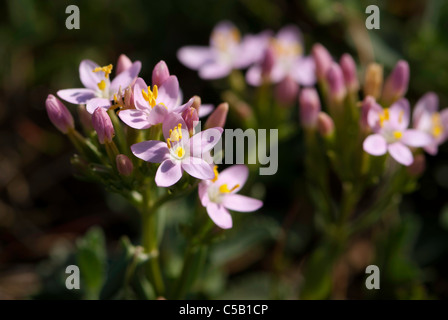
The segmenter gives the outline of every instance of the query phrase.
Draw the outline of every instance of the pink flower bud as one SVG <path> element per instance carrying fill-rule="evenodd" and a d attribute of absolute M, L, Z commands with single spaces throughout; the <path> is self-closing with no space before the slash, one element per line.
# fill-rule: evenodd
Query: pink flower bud
<path fill-rule="evenodd" d="M 201 98 L 198 96 L 193 96 L 193 104 L 190 106 L 196 109 L 198 113 L 202 102 L 201 103 Z"/>
<path fill-rule="evenodd" d="M 407 62 L 403 60 L 397 62 L 395 67 L 385 82 L 382 98 L 387 103 L 391 104 L 401 98 L 406 94 L 408 88 L 410 73 L 409 66 Z"/>
<path fill-rule="evenodd" d="M 338 101 L 342 101 L 346 94 L 346 89 L 344 81 L 344 77 L 342 71 L 340 67 L 337 63 L 332 63 L 330 67 L 327 72 L 326 76 L 327 82 L 329 86 L 329 93 L 332 100 Z"/>
<path fill-rule="evenodd" d="M 347 54 L 343 54 L 340 60 L 340 65 L 344 76 L 345 84 L 348 90 L 352 92 L 355 92 L 359 90 L 359 83 L 357 75 L 356 65 L 351 55 Z"/>
<path fill-rule="evenodd" d="M 261 64 L 261 69 L 262 75 L 268 75 L 270 74 L 275 62 L 275 53 L 273 48 L 269 46 L 265 51 Z"/>
<path fill-rule="evenodd" d="M 46 108 L 48 116 L 50 120 L 57 129 L 63 133 L 66 134 L 69 130 L 74 129 L 74 121 L 72 115 L 62 102 L 57 98 L 53 95 L 49 94 L 46 100 Z"/>
<path fill-rule="evenodd" d="M 313 46 L 312 51 L 312 55 L 314 59 L 316 67 L 316 75 L 319 80 L 324 79 L 326 75 L 328 70 L 330 67 L 333 60 L 330 54 L 326 48 L 322 45 L 318 43 Z"/>
<path fill-rule="evenodd" d="M 193 136 L 194 134 L 194 129 L 197 124 L 199 120 L 198 113 L 196 109 L 192 107 L 188 107 L 190 108 L 185 109 L 182 114 L 182 118 L 183 118 L 187 126 L 190 136 Z"/>
<path fill-rule="evenodd" d="M 370 63 L 367 67 L 365 75 L 364 90 L 364 96 L 371 96 L 377 99 L 379 98 L 381 93 L 383 81 L 383 69 L 381 65 L 374 63 Z"/>
<path fill-rule="evenodd" d="M 99 142 L 103 144 L 107 142 L 111 142 L 115 134 L 114 130 L 113 125 L 109 116 L 104 108 L 98 107 L 100 108 L 96 108 L 92 116 L 92 123 L 94 128 L 97 133 Z"/>
<path fill-rule="evenodd" d="M 229 107 L 228 103 L 221 103 L 211 114 L 208 118 L 205 124 L 205 129 L 207 129 L 217 127 L 223 128 L 225 124 L 227 115 L 229 108 Z"/>
<path fill-rule="evenodd" d="M 166 64 L 162 59 L 159 63 L 157 63 L 153 70 L 152 77 L 152 83 L 153 85 L 157 85 L 159 88 L 162 84 L 162 83 L 168 79 L 170 75 L 169 70 Z"/>
<path fill-rule="evenodd" d="M 299 89 L 299 86 L 290 76 L 286 76 L 281 82 L 276 85 L 274 93 L 277 100 L 277 101 L 286 106 L 290 106 L 296 100 Z"/>
<path fill-rule="evenodd" d="M 121 54 L 118 59 L 117 63 L 116 72 L 117 75 L 124 71 L 132 66 L 132 62 L 125 54 Z"/>
<path fill-rule="evenodd" d="M 334 131 L 334 122 L 330 116 L 324 112 L 319 112 L 317 119 L 317 125 L 319 133 L 324 137 L 329 137 L 333 135 Z"/>
<path fill-rule="evenodd" d="M 313 88 L 305 88 L 301 90 L 299 98 L 299 102 L 300 120 L 303 127 L 310 128 L 314 128 L 316 127 L 318 115 L 321 110 L 321 106 L 319 97 L 317 91 Z"/>
<path fill-rule="evenodd" d="M 133 164 L 131 160 L 125 155 L 123 154 L 118 154 L 116 158 L 116 163 L 117 169 L 119 173 L 120 174 L 124 176 L 128 176 L 132 174 L 133 168 Z"/>

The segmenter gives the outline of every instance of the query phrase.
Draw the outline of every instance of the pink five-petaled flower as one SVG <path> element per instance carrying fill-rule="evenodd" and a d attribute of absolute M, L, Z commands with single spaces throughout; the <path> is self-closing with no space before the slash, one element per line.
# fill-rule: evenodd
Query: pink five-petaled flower
<path fill-rule="evenodd" d="M 383 109 L 377 104 L 369 110 L 368 117 L 368 123 L 374 132 L 365 139 L 363 143 L 363 149 L 368 153 L 375 156 L 383 155 L 387 152 L 398 162 L 404 165 L 409 166 L 413 161 L 413 155 L 409 147 L 424 147 L 433 142 L 429 134 L 413 129 L 407 129 L 409 124 L 410 116 L 410 109 L 409 102 L 405 99 L 400 99 L 389 108 Z"/>
<path fill-rule="evenodd" d="M 90 60 L 83 60 L 80 64 L 79 69 L 80 79 L 85 88 L 80 88 L 59 90 L 57 94 L 66 101 L 75 104 L 86 104 L 86 108 L 89 113 L 93 113 L 97 107 L 102 107 L 106 109 L 109 109 L 115 94 L 119 92 L 120 88 L 124 89 L 130 85 L 135 79 L 140 71 L 141 67 L 140 61 L 136 61 L 127 69 L 121 72 L 111 81 L 109 76 L 112 71 L 113 66 L 110 65 L 102 67 Z"/>
<path fill-rule="evenodd" d="M 206 207 L 208 215 L 217 226 L 224 229 L 228 229 L 232 227 L 232 218 L 227 209 L 242 212 L 248 212 L 255 211 L 262 207 L 263 202 L 253 198 L 235 194 L 242 188 L 248 177 L 249 172 L 247 166 L 243 165 L 234 165 L 218 173 L 217 166 L 214 167 L 215 177 L 211 180 L 205 180 L 200 182 L 198 189 L 199 198 L 203 206 Z"/>
<path fill-rule="evenodd" d="M 217 24 L 213 30 L 210 39 L 210 46 L 187 46 L 180 49 L 177 54 L 178 59 L 186 66 L 191 69 L 199 71 L 199 76 L 203 79 L 216 79 L 225 77 L 234 69 L 241 69 L 246 67 L 262 58 L 263 50 L 259 50 L 264 47 L 268 38 L 267 34 L 253 35 L 245 35 L 241 41 L 239 31 L 230 21 L 224 21 Z"/>
<path fill-rule="evenodd" d="M 424 147 L 425 151 L 432 155 L 436 155 L 438 151 L 438 146 L 444 142 L 448 137 L 448 108 L 438 113 L 438 106 L 439 102 L 436 93 L 428 92 L 417 102 L 413 115 L 413 127 L 418 130 L 425 132 L 431 135 L 433 139 L 433 142 Z"/>
<path fill-rule="evenodd" d="M 181 115 L 172 113 L 168 115 L 163 124 L 163 135 L 167 142 L 152 140 L 138 143 L 131 146 L 131 150 L 135 156 L 148 162 L 157 163 L 161 163 L 156 173 L 155 180 L 157 186 L 164 187 L 168 187 L 174 184 L 181 179 L 183 171 L 198 179 L 212 179 L 214 176 L 211 160 L 210 151 L 219 141 L 223 130 L 222 128 L 213 128 L 197 133 L 190 138 L 189 133 L 186 129 L 187 127 Z"/>
<path fill-rule="evenodd" d="M 134 86 L 134 102 L 137 109 L 128 109 L 120 111 L 118 114 L 121 120 L 131 127 L 137 129 L 146 129 L 156 124 L 163 122 L 166 116 L 170 113 L 180 113 L 192 105 L 194 99 L 190 99 L 186 104 L 178 105 L 179 94 L 179 84 L 176 76 L 169 76 L 162 84 L 160 88 L 154 85 L 152 91 L 142 78 L 138 78 Z"/>
<path fill-rule="evenodd" d="M 255 86 L 259 86 L 262 82 L 263 78 L 267 76 L 271 83 L 277 83 L 289 76 L 296 82 L 301 85 L 308 86 L 312 85 L 316 82 L 315 73 L 315 64 L 313 58 L 303 56 L 303 42 L 301 33 L 299 29 L 292 24 L 281 29 L 277 34 L 275 38 L 271 39 L 269 46 L 272 50 L 267 49 L 266 54 L 273 53 L 274 59 L 274 63 L 268 75 L 263 75 L 263 67 L 262 63 L 255 64 L 250 68 L 246 74 L 246 79 L 248 83 Z"/>

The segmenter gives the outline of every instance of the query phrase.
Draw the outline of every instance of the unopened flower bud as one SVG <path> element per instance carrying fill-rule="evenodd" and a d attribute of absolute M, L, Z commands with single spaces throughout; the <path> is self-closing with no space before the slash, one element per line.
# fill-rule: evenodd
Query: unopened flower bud
<path fill-rule="evenodd" d="M 128 176 L 132 174 L 133 168 L 133 164 L 131 160 L 125 155 L 123 154 L 119 154 L 116 158 L 116 166 L 119 173 L 120 174 L 124 176 Z"/>
<path fill-rule="evenodd" d="M 126 70 L 132 66 L 132 62 L 125 54 L 121 54 L 118 59 L 117 63 L 116 72 L 117 75 Z"/>
<path fill-rule="evenodd" d="M 160 87 L 170 76 L 169 70 L 166 64 L 162 59 L 159 63 L 157 63 L 153 70 L 152 77 L 152 84 L 157 86 Z"/>
<path fill-rule="evenodd" d="M 194 97 L 193 95 L 193 105 L 192 103 L 191 107 L 196 109 L 198 113 L 202 102 L 201 103 L 201 99 L 200 97 L 195 95 Z"/>
<path fill-rule="evenodd" d="M 275 54 L 274 50 L 270 45 L 265 51 L 262 62 L 261 63 L 261 69 L 262 75 L 269 75 L 271 72 L 275 62 Z"/>
<path fill-rule="evenodd" d="M 340 60 L 340 65 L 344 76 L 345 84 L 349 92 L 355 92 L 359 90 L 359 83 L 357 75 L 356 65 L 354 60 L 351 55 L 347 54 L 343 54 Z"/>
<path fill-rule="evenodd" d="M 334 122 L 333 120 L 327 113 L 323 112 L 319 112 L 317 119 L 317 124 L 318 130 L 322 137 L 327 138 L 332 136 L 334 132 Z"/>
<path fill-rule="evenodd" d="M 65 134 L 68 133 L 69 130 L 74 129 L 74 121 L 72 115 L 62 102 L 57 98 L 53 95 L 49 94 L 46 100 L 46 108 L 49 119 L 58 130 Z"/>
<path fill-rule="evenodd" d="M 93 130 L 92 121 L 92 116 L 86 109 L 85 105 L 79 105 L 78 108 L 78 114 L 80 122 L 85 131 L 89 132 Z"/>
<path fill-rule="evenodd" d="M 187 126 L 190 136 L 193 136 L 194 134 L 194 129 L 199 120 L 198 113 L 196 109 L 192 107 L 188 107 L 190 108 L 185 109 L 182 114 L 182 118 L 183 118 Z"/>
<path fill-rule="evenodd" d="M 388 77 L 385 82 L 382 98 L 383 101 L 388 104 L 391 104 L 396 101 L 403 97 L 406 93 L 408 88 L 410 74 L 409 65 L 406 61 L 400 59 Z"/>
<path fill-rule="evenodd" d="M 217 127 L 223 128 L 225 124 L 229 107 L 228 103 L 225 102 L 220 104 L 217 107 L 211 114 L 208 118 L 205 124 L 205 129 L 207 129 Z"/>
<path fill-rule="evenodd" d="M 114 130 L 113 125 L 109 116 L 104 108 L 98 107 L 100 108 L 96 108 L 92 116 L 92 123 L 94 128 L 97 133 L 99 142 L 103 144 L 107 142 L 111 142 L 115 134 Z"/>
<path fill-rule="evenodd" d="M 346 94 L 346 90 L 343 73 L 340 67 L 337 63 L 332 63 L 327 72 L 326 77 L 327 82 L 329 86 L 329 94 L 332 101 L 341 102 L 344 98 Z"/>
<path fill-rule="evenodd" d="M 426 160 L 424 154 L 417 154 L 416 156 L 415 154 L 414 160 L 412 164 L 406 168 L 409 174 L 413 176 L 419 176 L 425 171 L 426 167 Z"/>
<path fill-rule="evenodd" d="M 369 95 L 377 99 L 380 97 L 382 88 L 383 78 L 383 68 L 380 64 L 372 63 L 367 66 L 365 77 L 364 88 L 364 95 L 367 96 Z"/>
<path fill-rule="evenodd" d="M 135 107 L 134 103 L 134 99 L 133 90 L 131 86 L 129 86 L 125 89 L 124 96 L 124 101 L 126 108 L 128 108 L 130 109 Z"/>
<path fill-rule="evenodd" d="M 316 128 L 318 115 L 321 110 L 321 106 L 319 97 L 317 91 L 313 88 L 305 88 L 301 90 L 299 98 L 299 102 L 300 120 L 303 127 L 310 128 Z"/>
<path fill-rule="evenodd" d="M 276 85 L 274 93 L 277 101 L 281 103 L 281 104 L 285 106 L 289 106 L 296 101 L 297 95 L 299 90 L 299 86 L 290 76 L 286 76 L 285 78 Z"/>
<path fill-rule="evenodd" d="M 315 62 L 316 68 L 316 75 L 319 80 L 321 80 L 325 78 L 328 70 L 329 69 L 331 65 L 333 60 L 330 54 L 326 48 L 322 45 L 318 43 L 313 46 L 312 51 L 312 55 Z"/>

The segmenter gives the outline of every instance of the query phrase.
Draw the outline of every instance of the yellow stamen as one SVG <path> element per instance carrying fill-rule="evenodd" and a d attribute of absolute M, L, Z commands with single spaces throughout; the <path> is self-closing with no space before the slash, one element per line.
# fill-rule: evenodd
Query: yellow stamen
<path fill-rule="evenodd" d="M 142 89 L 142 94 L 144 99 L 149 102 L 149 103 L 152 108 L 156 105 L 156 101 L 158 94 L 158 89 L 157 85 L 154 85 L 152 91 L 149 85 L 146 93 L 144 89 Z"/>
<path fill-rule="evenodd" d="M 97 85 L 100 90 L 102 91 L 104 90 L 106 86 L 106 82 L 103 80 L 101 80 Z"/>
<path fill-rule="evenodd" d="M 213 179 L 210 181 L 215 182 L 218 178 L 218 167 L 216 164 L 213 169 L 215 175 Z"/>
<path fill-rule="evenodd" d="M 402 132 L 398 131 L 394 131 L 393 134 L 395 139 L 401 139 L 402 137 Z"/>
<path fill-rule="evenodd" d="M 303 49 L 301 45 L 297 43 L 291 44 L 286 44 L 282 43 L 274 38 L 271 41 L 271 43 L 272 47 L 277 54 L 278 55 L 289 55 L 291 56 L 300 55 L 303 53 Z"/>
<path fill-rule="evenodd" d="M 233 188 L 229 190 L 227 184 L 224 184 L 219 187 L 219 191 L 222 193 L 229 193 L 233 191 L 239 187 L 239 184 L 236 184 Z"/>
<path fill-rule="evenodd" d="M 171 148 L 170 138 L 167 138 L 167 145 L 170 150 Z"/>
<path fill-rule="evenodd" d="M 380 121 L 380 126 L 383 127 L 384 125 L 384 121 L 388 121 L 389 119 L 389 109 L 387 108 L 385 109 L 384 109 L 382 113 L 379 115 Z"/>
<path fill-rule="evenodd" d="M 404 111 L 402 110 L 401 112 L 400 110 L 398 122 L 401 123 L 403 121 Z"/>
<path fill-rule="evenodd" d="M 179 146 L 176 150 L 176 153 L 179 158 L 182 158 L 184 156 L 185 152 L 184 148 L 180 147 Z"/>
<path fill-rule="evenodd" d="M 437 138 L 438 137 L 444 132 L 444 128 L 443 128 L 440 116 L 441 115 L 437 112 L 435 112 L 432 116 L 432 125 L 433 123 L 432 131 L 432 135 Z"/>
<path fill-rule="evenodd" d="M 181 130 L 182 124 L 179 123 L 179 124 L 172 129 L 169 130 L 169 138 L 167 138 L 167 145 L 170 150 L 171 147 L 171 142 L 177 142 L 181 140 L 182 138 L 182 132 Z"/>
<path fill-rule="evenodd" d="M 111 64 L 107 65 L 109 66 L 97 67 L 92 71 L 94 72 L 98 72 L 103 71 L 105 73 L 105 77 L 108 78 L 110 73 L 112 72 L 113 65 Z"/>

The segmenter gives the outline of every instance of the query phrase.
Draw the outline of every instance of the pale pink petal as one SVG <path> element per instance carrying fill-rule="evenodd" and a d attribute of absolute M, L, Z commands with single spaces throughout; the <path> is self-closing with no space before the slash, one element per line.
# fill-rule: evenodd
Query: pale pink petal
<path fill-rule="evenodd" d="M 207 211 L 208 214 L 212 221 L 219 227 L 223 229 L 228 229 L 232 228 L 233 223 L 232 222 L 232 218 L 229 212 L 222 205 L 211 202 L 209 202 L 206 207 Z"/>
<path fill-rule="evenodd" d="M 173 128 L 178 126 L 178 124 L 181 124 L 181 129 L 186 129 L 187 127 L 185 122 L 181 115 L 176 113 L 169 113 L 164 119 L 162 128 L 164 137 L 165 139 L 170 138 L 170 132 Z"/>
<path fill-rule="evenodd" d="M 255 211 L 259 209 L 263 206 L 263 202 L 257 199 L 237 194 L 225 194 L 222 199 L 222 204 L 226 209 L 242 212 L 248 212 Z"/>
<path fill-rule="evenodd" d="M 177 56 L 180 62 L 189 68 L 196 70 L 199 69 L 203 65 L 210 62 L 213 57 L 212 51 L 209 47 L 201 46 L 187 46 L 182 48 L 177 52 Z"/>
<path fill-rule="evenodd" d="M 212 63 L 208 63 L 203 66 L 199 69 L 199 75 L 201 78 L 206 80 L 211 79 L 217 79 L 222 78 L 226 76 L 230 73 L 232 69 L 230 65 L 225 63 L 213 62 Z"/>
<path fill-rule="evenodd" d="M 246 74 L 246 79 L 247 83 L 253 86 L 259 86 L 262 82 L 262 75 L 261 66 L 259 65 L 253 65 L 253 66 L 249 68 Z"/>
<path fill-rule="evenodd" d="M 375 103 L 374 103 L 368 112 L 367 117 L 367 122 L 370 128 L 374 130 L 375 131 L 379 130 L 380 126 L 379 123 L 379 119 L 380 115 L 383 111 L 383 109 L 379 104 Z"/>
<path fill-rule="evenodd" d="M 167 159 L 160 165 L 156 173 L 155 180 L 157 186 L 162 187 L 168 187 L 173 185 L 181 179 L 182 175 L 182 171 L 181 164 L 177 162 L 176 163 L 171 160 Z"/>
<path fill-rule="evenodd" d="M 163 122 L 165 118 L 168 114 L 169 113 L 165 106 L 158 104 L 159 105 L 155 105 L 149 113 L 148 117 L 148 121 L 151 126 Z"/>
<path fill-rule="evenodd" d="M 437 143 L 433 143 L 433 144 L 428 145 L 424 147 L 424 150 L 429 154 L 434 156 L 437 155 L 438 151 L 438 145 Z"/>
<path fill-rule="evenodd" d="M 132 145 L 131 148 L 132 153 L 137 157 L 148 162 L 155 163 L 160 163 L 168 159 L 169 155 L 169 150 L 166 143 L 161 141 L 152 140 L 148 141 L 145 141 Z"/>
<path fill-rule="evenodd" d="M 133 88 L 133 96 L 136 108 L 142 110 L 146 110 L 150 109 L 149 103 L 145 100 L 143 96 L 142 91 L 143 89 L 146 93 L 148 89 L 147 83 L 146 85 L 145 81 L 141 78 L 137 78 Z"/>
<path fill-rule="evenodd" d="M 178 100 L 179 94 L 179 84 L 178 80 L 176 76 L 169 76 L 169 78 L 163 82 L 163 83 L 158 90 L 158 96 L 156 100 L 157 104 L 163 103 L 168 109 L 169 110 L 173 109 L 176 105 Z"/>
<path fill-rule="evenodd" d="M 386 153 L 387 149 L 387 145 L 386 141 L 382 135 L 378 134 L 372 134 L 365 139 L 363 143 L 363 147 L 364 151 L 372 155 L 377 156 L 383 155 Z"/>
<path fill-rule="evenodd" d="M 209 202 L 208 192 L 209 182 L 204 180 L 200 182 L 198 186 L 198 195 L 201 202 L 202 206 L 206 207 Z"/>
<path fill-rule="evenodd" d="M 92 61 L 87 59 L 82 61 L 81 62 L 79 68 L 80 79 L 83 85 L 87 88 L 94 90 L 98 90 L 98 83 L 105 79 L 105 77 L 104 72 L 100 71 L 101 72 L 94 72 L 92 71 L 96 68 L 100 66 L 99 65 Z"/>
<path fill-rule="evenodd" d="M 231 193 L 236 193 L 243 187 L 246 182 L 249 175 L 249 170 L 247 166 L 242 164 L 240 165 L 233 165 L 227 168 L 221 172 L 219 172 L 217 181 L 214 183 L 220 186 L 227 183 L 228 189 L 232 189 L 237 186 Z"/>
<path fill-rule="evenodd" d="M 121 90 L 125 90 L 132 83 L 134 79 L 136 79 L 141 69 L 141 61 L 137 61 L 133 63 L 131 67 L 123 71 L 114 78 L 111 83 L 110 92 L 113 98 L 113 94 L 118 92 L 121 86 Z"/>
<path fill-rule="evenodd" d="M 190 138 L 190 151 L 193 156 L 197 157 L 201 157 L 202 154 L 211 150 L 219 141 L 221 137 L 223 130 L 222 128 L 217 127 L 215 128 L 211 128 L 203 131 L 196 134 Z"/>
<path fill-rule="evenodd" d="M 107 110 L 111 107 L 111 103 L 110 100 L 103 98 L 93 98 L 88 101 L 86 105 L 86 109 L 89 113 L 93 114 L 94 111 L 98 108 L 103 108 L 106 110 Z"/>
<path fill-rule="evenodd" d="M 254 63 L 262 62 L 261 61 L 264 55 L 265 50 L 269 42 L 270 37 L 272 36 L 272 32 L 266 31 L 256 35 L 248 35 L 244 36 L 238 48 L 238 52 L 234 58 L 233 64 L 233 68 L 237 69 L 241 69 L 245 68 Z"/>
<path fill-rule="evenodd" d="M 135 109 L 127 109 L 119 112 L 118 115 L 122 121 L 128 125 L 129 126 L 136 129 L 146 129 L 150 127 L 151 125 L 150 121 L 149 121 L 147 112 L 141 110 Z"/>
<path fill-rule="evenodd" d="M 214 172 L 212 166 L 201 158 L 188 157 L 188 158 L 183 160 L 182 163 L 182 169 L 183 169 L 189 174 L 194 177 L 198 179 L 205 180 L 213 179 L 214 177 Z"/>
<path fill-rule="evenodd" d="M 414 128 L 418 128 L 422 115 L 426 113 L 433 113 L 437 111 L 438 109 L 439 102 L 437 94 L 433 92 L 428 92 L 419 99 L 415 106 L 413 113 L 413 124 Z"/>
<path fill-rule="evenodd" d="M 410 106 L 408 100 L 404 98 L 402 98 L 396 102 L 389 108 L 390 122 L 393 127 L 402 130 L 406 129 L 409 125 L 410 115 Z"/>
<path fill-rule="evenodd" d="M 181 113 L 186 109 L 190 107 L 193 103 L 194 102 L 194 98 L 190 98 L 187 103 L 186 103 L 182 105 L 175 106 L 170 109 L 171 112 L 177 113 Z"/>
<path fill-rule="evenodd" d="M 313 57 L 303 57 L 296 60 L 291 69 L 290 75 L 295 81 L 301 85 L 306 86 L 313 86 L 316 82 L 315 69 L 315 65 Z"/>
<path fill-rule="evenodd" d="M 391 156 L 398 162 L 406 166 L 408 166 L 413 163 L 413 157 L 412 153 L 409 148 L 400 142 L 396 142 L 388 146 L 388 150 Z"/>
<path fill-rule="evenodd" d="M 413 129 L 408 129 L 403 132 L 403 137 L 402 135 L 401 141 L 405 144 L 412 147 L 423 147 L 432 144 L 434 141 L 433 137 L 429 134 L 424 132 Z"/>
<path fill-rule="evenodd" d="M 60 98 L 70 103 L 75 104 L 85 104 L 91 99 L 95 98 L 96 96 L 96 91 L 90 89 L 82 88 L 78 88 L 74 89 L 68 89 L 60 90 L 56 93 Z"/>
<path fill-rule="evenodd" d="M 200 109 L 199 107 L 198 117 L 200 118 L 204 117 L 208 115 L 213 111 L 214 107 L 212 104 L 201 104 Z"/>
<path fill-rule="evenodd" d="M 297 44 L 302 45 L 303 40 L 302 39 L 302 35 L 300 31 L 297 26 L 293 25 L 288 25 L 279 30 L 279 31 L 276 36 L 277 40 L 285 43 L 286 44 Z"/>

